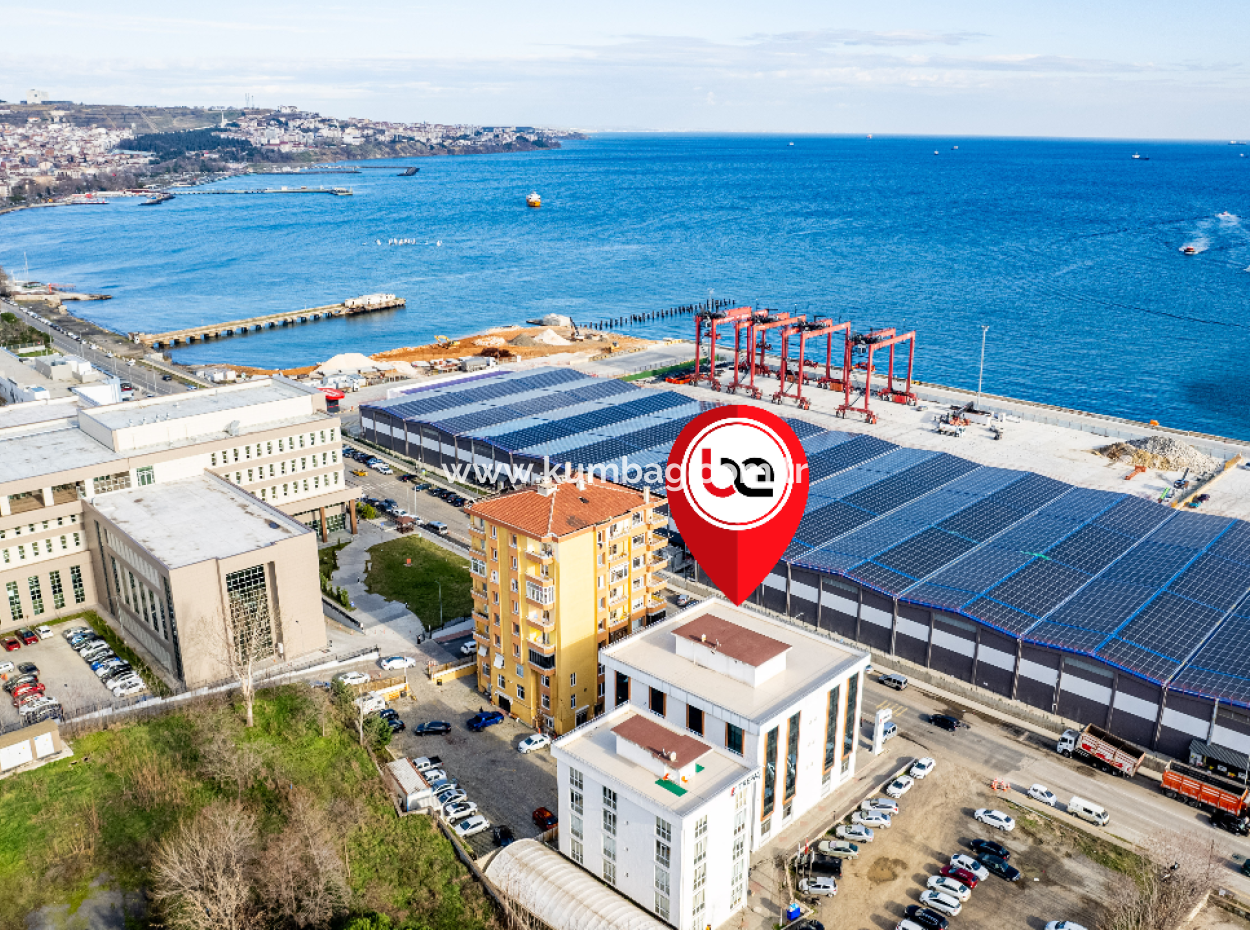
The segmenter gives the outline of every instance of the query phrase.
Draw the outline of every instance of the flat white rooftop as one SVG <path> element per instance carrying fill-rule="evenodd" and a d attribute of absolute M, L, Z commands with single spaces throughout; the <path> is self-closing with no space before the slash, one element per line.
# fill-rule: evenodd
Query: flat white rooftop
<path fill-rule="evenodd" d="M 14 481 L 58 473 L 91 466 L 105 466 L 100 475 L 111 473 L 107 463 L 125 460 L 126 456 L 101 444 L 74 425 L 0 438 L 0 482 Z"/>
<path fill-rule="evenodd" d="M 697 761 L 701 769 L 693 774 L 684 786 L 673 780 L 664 781 L 657 773 L 619 754 L 615 729 L 641 717 L 650 728 L 666 729 L 671 735 L 671 746 L 676 747 L 686 740 L 694 741 L 688 733 L 675 729 L 659 718 L 641 711 L 635 705 L 625 704 L 597 717 L 589 724 L 575 730 L 557 740 L 553 747 L 567 755 L 574 765 L 582 765 L 628 787 L 651 802 L 680 816 L 693 812 L 751 774 L 754 770 L 723 751 L 714 748 L 698 756 Z"/>
<path fill-rule="evenodd" d="M 0 430 L 20 426 L 27 426 L 56 420 L 76 417 L 80 404 L 76 397 L 57 399 L 47 403 L 36 401 L 11 404 L 0 407 Z"/>
<path fill-rule="evenodd" d="M 90 504 L 170 570 L 212 559 L 223 559 L 257 550 L 313 531 L 306 526 L 263 504 L 246 493 L 213 476 L 204 476 L 113 492 L 91 498 Z"/>
<path fill-rule="evenodd" d="M 282 400 L 308 396 L 308 391 L 285 381 L 264 379 L 257 381 L 173 395 L 167 395 L 89 409 L 82 414 L 111 430 L 118 430 L 138 425 L 146 418 L 151 423 L 159 416 L 162 420 L 189 418 L 211 413 L 236 410 Z"/>
<path fill-rule="evenodd" d="M 763 723 L 808 694 L 867 659 L 867 653 L 845 647 L 833 641 L 714 597 L 691 607 L 603 650 L 602 655 L 641 673 L 672 684 L 676 688 L 754 722 Z M 785 653 L 785 668 L 755 686 L 678 654 L 675 631 L 708 614 L 791 647 Z"/>

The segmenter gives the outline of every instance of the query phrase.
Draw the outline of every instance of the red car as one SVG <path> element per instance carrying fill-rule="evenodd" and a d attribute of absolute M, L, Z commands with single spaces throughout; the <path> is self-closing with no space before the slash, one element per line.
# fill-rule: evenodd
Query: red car
<path fill-rule="evenodd" d="M 14 651 L 21 648 L 21 642 L 14 636 L 8 636 L 3 641 L 3 645 L 6 651 Z"/>
<path fill-rule="evenodd" d="M 35 696 L 43 695 L 47 688 L 41 683 L 23 685 L 13 691 L 13 706 L 16 707 L 28 698 Z"/>
<path fill-rule="evenodd" d="M 942 876 L 949 877 L 971 889 L 975 889 L 978 883 L 977 877 L 968 870 L 950 865 L 946 865 L 939 871 Z"/>
<path fill-rule="evenodd" d="M 17 631 L 17 635 L 23 644 L 28 646 L 38 643 L 40 640 L 39 636 L 32 630 L 28 628 L 22 628 Z"/>
<path fill-rule="evenodd" d="M 533 812 L 532 817 L 534 824 L 541 830 L 549 830 L 557 825 L 557 817 L 548 808 L 541 807 Z"/>

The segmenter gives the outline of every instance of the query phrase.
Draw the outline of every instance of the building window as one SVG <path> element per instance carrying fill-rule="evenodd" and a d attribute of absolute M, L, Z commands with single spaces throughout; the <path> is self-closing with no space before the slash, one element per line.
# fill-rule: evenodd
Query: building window
<path fill-rule="evenodd" d="M 571 842 L 571 857 L 575 863 L 580 864 L 584 863 L 583 845 L 581 841 L 574 839 Z"/>
<path fill-rule="evenodd" d="M 154 483 L 154 475 L 152 466 L 145 466 L 137 469 L 136 473 L 139 487 L 150 485 Z"/>
<path fill-rule="evenodd" d="M 237 653 L 241 658 L 265 656 L 273 652 L 273 630 L 270 612 L 265 569 L 262 565 L 248 568 L 226 574 L 226 584 L 231 626 L 231 634 Z"/>
<path fill-rule="evenodd" d="M 515 664 L 515 673 L 518 678 L 523 678 L 525 674 L 524 666 L 520 664 Z"/>
<path fill-rule="evenodd" d="M 850 767 L 855 744 L 855 725 L 858 718 L 858 696 L 859 674 L 848 679 L 847 686 L 847 702 L 845 711 L 842 768 L 843 773 L 847 772 Z"/>
<path fill-rule="evenodd" d="M 577 699 L 575 695 L 570 697 L 570 709 L 576 709 L 577 705 Z"/>
<path fill-rule="evenodd" d="M 570 674 L 570 687 L 576 687 L 576 672 Z"/>
<path fill-rule="evenodd" d="M 94 478 L 94 494 L 102 494 L 117 490 L 128 489 L 132 486 L 129 471 Z"/>
<path fill-rule="evenodd" d="M 51 592 L 53 596 L 54 608 L 59 609 L 64 607 L 66 602 L 63 589 L 60 572 L 58 571 L 52 571 L 49 576 Z"/>
<path fill-rule="evenodd" d="M 649 688 L 649 701 L 648 706 L 650 711 L 662 717 L 666 715 L 666 697 L 665 693 L 653 687 Z"/>
<path fill-rule="evenodd" d="M 655 912 L 661 919 L 667 921 L 669 918 L 669 898 L 657 889 L 655 895 Z M 657 873 L 657 886 L 659 882 L 659 876 Z"/>
<path fill-rule="evenodd" d="M 767 733 L 764 760 L 764 772 L 761 817 L 769 817 L 773 812 L 775 804 L 776 775 L 779 731 L 776 727 Z"/>
<path fill-rule="evenodd" d="M 830 692 L 828 697 L 825 751 L 823 769 L 827 773 L 837 761 L 837 742 L 836 738 L 837 722 L 837 715 L 840 696 L 840 686 L 835 686 Z"/>
<path fill-rule="evenodd" d="M 608 884 L 615 885 L 616 879 L 616 865 L 614 861 L 611 861 L 606 858 L 606 848 L 605 850 L 605 857 L 603 863 L 603 878 Z M 609 838 L 605 838 L 605 846 L 609 842 Z"/>
<path fill-rule="evenodd" d="M 525 689 L 521 684 L 517 684 L 516 689 L 517 698 L 520 700 L 525 700 Z"/>
<path fill-rule="evenodd" d="M 24 613 L 20 601 L 20 596 L 17 583 L 12 581 L 6 583 L 6 590 L 11 616 L 13 621 L 21 621 L 24 617 Z"/>
<path fill-rule="evenodd" d="M 697 733 L 702 736 L 704 733 L 704 711 L 691 705 L 687 705 L 687 729 Z"/>
<path fill-rule="evenodd" d="M 28 585 L 31 599 L 33 616 L 40 616 L 44 611 L 44 607 L 43 598 L 40 581 L 37 575 L 28 577 Z"/>
<path fill-rule="evenodd" d="M 569 781 L 571 786 L 579 790 L 583 790 L 584 786 L 583 774 L 578 770 L 570 768 L 569 771 Z"/>
<path fill-rule="evenodd" d="M 581 817 L 574 814 L 571 818 L 571 835 L 576 838 L 580 839 L 583 838 L 583 822 Z"/>
<path fill-rule="evenodd" d="M 788 802 L 793 798 L 796 790 L 797 776 L 797 760 L 799 745 L 799 734 L 801 722 L 801 713 L 794 713 L 788 722 L 785 786 L 784 799 Z"/>
<path fill-rule="evenodd" d="M 76 548 L 80 546 L 80 534 L 76 532 L 72 534 L 74 547 Z"/>
<path fill-rule="evenodd" d="M 60 536 L 61 547 L 63 551 L 68 550 L 68 537 L 65 535 Z"/>
<path fill-rule="evenodd" d="M 619 706 L 629 701 L 630 691 L 630 680 L 628 676 L 618 671 L 615 677 L 615 706 Z"/>
<path fill-rule="evenodd" d="M 74 597 L 74 603 L 79 604 L 85 602 L 85 590 L 81 568 L 78 566 L 73 566 L 70 570 L 71 583 Z"/>
<path fill-rule="evenodd" d="M 730 751 L 738 755 L 742 755 L 744 751 L 744 737 L 743 730 L 738 726 L 731 724 L 726 724 L 726 748 Z"/>
<path fill-rule="evenodd" d="M 661 866 L 666 869 L 671 867 L 671 846 L 657 839 L 655 842 L 655 858 L 656 864 Z"/>
<path fill-rule="evenodd" d="M 616 858 L 616 842 L 614 837 L 610 836 L 604 836 L 602 845 L 603 859 L 615 862 Z"/>
<path fill-rule="evenodd" d="M 570 807 L 573 812 L 580 815 L 584 812 L 584 804 L 583 795 L 580 790 L 574 789 L 570 791 Z"/>
<path fill-rule="evenodd" d="M 211 461 L 210 459 L 211 466 L 217 466 L 217 455 L 215 452 L 211 454 Z"/>
<path fill-rule="evenodd" d="M 602 699 L 605 695 L 605 682 L 597 682 L 597 697 Z"/>
<path fill-rule="evenodd" d="M 502 674 L 497 675 L 497 680 L 499 689 L 506 689 L 506 677 Z"/>
<path fill-rule="evenodd" d="M 603 827 L 604 833 L 615 837 L 617 824 L 617 813 L 613 810 L 604 809 L 602 813 Z"/>
<path fill-rule="evenodd" d="M 606 810 L 617 811 L 617 795 L 615 791 L 605 786 L 603 788 L 603 803 Z"/>

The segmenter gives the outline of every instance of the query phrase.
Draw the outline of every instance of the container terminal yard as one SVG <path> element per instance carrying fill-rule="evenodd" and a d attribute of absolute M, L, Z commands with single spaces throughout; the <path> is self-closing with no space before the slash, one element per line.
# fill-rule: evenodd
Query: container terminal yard
<path fill-rule="evenodd" d="M 730 403 L 761 405 L 787 418 L 803 442 L 813 477 L 805 517 L 784 557 L 750 600 L 761 606 L 870 648 L 888 665 L 887 656 L 943 673 L 1007 700 L 1097 727 L 1140 748 L 1188 760 L 1193 740 L 1250 754 L 1250 472 L 1243 464 L 1248 444 L 1003 398 L 929 385 L 912 378 L 910 359 L 918 334 L 879 330 L 864 334 L 837 320 L 770 320 L 741 307 L 757 319 L 735 329 L 735 310 L 696 316 L 696 342 L 559 368 L 489 372 L 393 390 L 388 400 L 361 405 L 363 438 L 433 468 L 472 468 L 467 477 L 500 487 L 539 476 L 546 462 L 607 475 L 663 493 L 657 470 L 684 424 L 709 406 Z M 679 351 L 700 367 L 673 380 L 620 381 L 623 361 L 633 370 L 670 367 Z"/>

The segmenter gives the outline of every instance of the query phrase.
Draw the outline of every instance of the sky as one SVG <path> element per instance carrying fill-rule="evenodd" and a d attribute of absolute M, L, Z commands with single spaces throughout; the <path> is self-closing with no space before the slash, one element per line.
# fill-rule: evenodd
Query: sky
<path fill-rule="evenodd" d="M 242 105 L 249 94 L 258 106 L 296 105 L 328 114 L 400 121 L 547 126 L 605 131 L 680 131 L 813 134 L 836 133 L 1226 139 L 1250 136 L 1250 9 L 1245 0 L 1203 0 L 1193 3 L 1111 0 L 878 0 L 871 2 L 784 0 L 632 0 L 622 3 L 555 0 L 442 2 L 380 0 L 366 3 L 220 0 L 198 4 L 151 0 L 6 1 L 0 8 L 0 32 L 7 35 L 0 71 L 0 100 L 24 100 L 30 87 L 80 102 L 152 105 Z"/>

